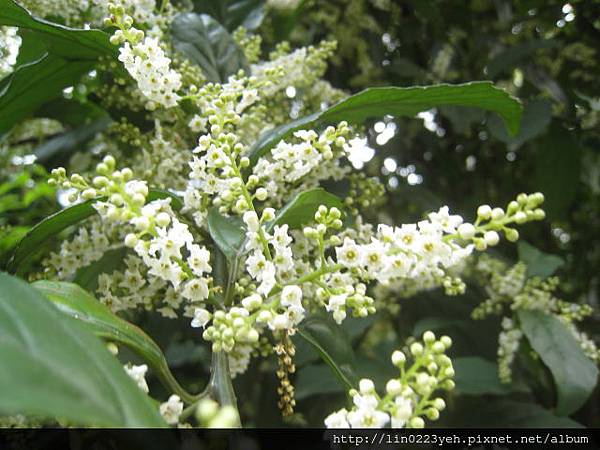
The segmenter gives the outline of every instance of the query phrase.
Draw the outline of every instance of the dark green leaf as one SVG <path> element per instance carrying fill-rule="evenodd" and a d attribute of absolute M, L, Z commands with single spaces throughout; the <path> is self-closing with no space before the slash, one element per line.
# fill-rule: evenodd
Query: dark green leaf
<path fill-rule="evenodd" d="M 281 140 L 291 135 L 294 131 L 321 123 L 331 123 L 344 120 L 353 123 L 361 123 L 370 117 L 381 117 L 387 114 L 399 117 L 413 117 L 420 112 L 436 107 L 449 105 L 474 107 L 497 113 L 502 117 L 510 133 L 514 134 L 518 133 L 522 107 L 518 100 L 510 96 L 507 92 L 495 87 L 492 83 L 483 81 L 456 85 L 443 84 L 423 87 L 411 87 L 407 88 L 393 87 L 370 88 L 347 98 L 329 108 L 274 129 L 264 134 L 253 147 L 250 157 L 253 163 Z"/>
<path fill-rule="evenodd" d="M 225 26 L 229 31 L 233 31 L 241 25 L 248 30 L 254 30 L 261 24 L 265 14 L 264 8 L 265 0 L 194 0 L 194 11 L 200 13 L 204 13 L 209 15 L 216 19 L 219 23 Z"/>
<path fill-rule="evenodd" d="M 412 334 L 415 336 L 421 336 L 426 330 L 435 331 L 443 329 L 456 328 L 465 328 L 467 324 L 464 320 L 456 318 L 433 316 L 424 318 L 415 323 Z"/>
<path fill-rule="evenodd" d="M 61 97 L 63 89 L 76 84 L 82 75 L 90 70 L 93 64 L 89 61 L 68 61 L 57 56 L 46 54 L 39 59 L 19 67 L 12 73 L 0 81 L 0 124 L 0 134 L 6 132 L 15 124 L 32 113 L 43 104 L 51 100 Z"/>
<path fill-rule="evenodd" d="M 545 99 L 539 99 L 528 102 L 524 107 L 520 130 L 516 136 L 511 136 L 504 127 L 500 119 L 496 116 L 491 116 L 487 123 L 487 126 L 492 135 L 506 144 L 513 150 L 518 148 L 524 143 L 534 138 L 544 132 L 547 128 L 552 118 L 552 106 L 551 102 Z"/>
<path fill-rule="evenodd" d="M 126 374 L 121 366 L 98 339 L 86 331 L 75 321 L 62 314 L 37 291 L 22 281 L 6 274 L 0 274 L 0 360 L 0 411 L 4 414 L 23 414 L 62 419 L 74 424 L 94 426 L 119 427 L 160 427 L 165 425 L 156 408 L 149 399 Z"/>
<path fill-rule="evenodd" d="M 70 60 L 95 60 L 100 56 L 116 54 L 116 47 L 110 44 L 108 34 L 98 30 L 92 30 L 74 29 L 31 16 L 26 10 L 11 0 L 0 0 L 0 25 L 14 26 L 32 31 L 32 37 L 36 38 L 38 42 L 43 42 L 51 54 Z"/>
<path fill-rule="evenodd" d="M 106 251 L 102 257 L 89 265 L 78 270 L 73 281 L 78 285 L 90 292 L 95 292 L 98 286 L 98 278 L 100 274 L 113 272 L 122 266 L 127 250 L 124 246 Z"/>
<path fill-rule="evenodd" d="M 99 120 L 107 116 L 107 112 L 89 100 L 83 104 L 76 100 L 71 100 L 64 98 L 58 98 L 45 104 L 35 112 L 35 117 L 49 118 L 57 120 L 65 124 L 75 127 Z"/>
<path fill-rule="evenodd" d="M 483 396 L 462 396 L 461 401 L 462 411 L 453 404 L 453 412 L 447 416 L 450 422 L 449 427 L 477 428 L 583 428 L 580 424 L 566 417 L 558 417 L 551 411 L 537 404 L 511 400 L 504 398 L 492 401 Z"/>
<path fill-rule="evenodd" d="M 91 216 L 96 213 L 93 204 L 100 199 L 94 199 L 68 207 L 52 215 L 47 217 L 32 228 L 24 237 L 15 248 L 13 255 L 6 268 L 11 272 L 21 272 L 26 263 L 34 256 L 44 243 L 65 229 Z M 170 192 L 157 190 L 151 190 L 148 196 L 148 201 L 152 201 L 157 199 L 170 197 L 172 206 L 176 209 L 180 209 L 182 205 L 181 200 L 176 196 Z"/>
<path fill-rule="evenodd" d="M 295 383 L 295 399 L 300 400 L 315 395 L 322 394 L 339 393 L 344 391 L 344 388 L 332 373 L 331 369 L 327 366 L 323 364 L 317 364 L 301 368 L 297 373 Z"/>
<path fill-rule="evenodd" d="M 246 230 L 242 220 L 237 216 L 224 216 L 218 212 L 218 208 L 210 208 L 208 216 L 208 226 L 209 232 L 214 241 L 225 256 L 230 265 L 239 254 L 242 249 L 246 234 Z"/>
<path fill-rule="evenodd" d="M 104 130 L 112 121 L 110 118 L 106 117 L 82 126 L 55 137 L 45 142 L 33 151 L 36 156 L 38 161 L 43 164 L 57 157 L 69 157 L 73 152 L 82 150 L 83 145 L 91 139 L 98 133 Z"/>
<path fill-rule="evenodd" d="M 594 363 L 585 355 L 571 332 L 555 317 L 540 311 L 531 311 L 523 310 L 518 312 L 521 328 L 529 343 L 552 373 L 557 391 L 558 399 L 555 412 L 559 415 L 570 415 L 579 409 L 585 402 L 593 391 L 597 381 L 598 370 Z"/>
<path fill-rule="evenodd" d="M 342 212 L 344 208 L 343 204 L 339 198 L 321 188 L 317 188 L 302 192 L 294 196 L 277 214 L 274 220 L 269 224 L 268 229 L 272 229 L 274 225 L 288 224 L 291 229 L 297 229 L 310 222 L 314 221 L 314 216 L 320 205 L 324 205 L 329 208 L 336 207 Z"/>
<path fill-rule="evenodd" d="M 553 123 L 548 132 L 541 139 L 536 141 L 535 157 L 532 162 L 534 169 L 532 179 L 532 189 L 538 190 L 544 193 L 546 200 L 543 207 L 549 218 L 564 218 L 568 213 L 568 209 L 575 199 L 580 181 L 582 149 L 572 133 L 564 129 L 557 123 Z"/>
<path fill-rule="evenodd" d="M 523 43 L 507 49 L 500 52 L 491 60 L 487 66 L 487 74 L 492 78 L 493 78 L 507 71 L 512 71 L 516 65 L 532 55 L 536 51 L 540 49 L 547 49 L 559 46 L 558 42 L 553 40 L 546 39 L 542 40 L 530 40 Z"/>
<path fill-rule="evenodd" d="M 489 361 L 480 357 L 462 357 L 453 359 L 453 365 L 456 372 L 455 380 L 456 384 L 456 392 L 461 394 L 476 395 L 488 394 L 501 395 L 505 395 L 514 392 L 527 392 L 527 387 L 522 385 L 508 384 L 504 384 L 499 381 L 497 364 Z"/>
<path fill-rule="evenodd" d="M 543 279 L 547 278 L 554 274 L 554 272 L 564 264 L 564 260 L 560 257 L 542 252 L 525 241 L 519 241 L 518 246 L 519 260 L 523 262 L 527 265 L 527 273 L 528 277 L 539 277 Z"/>
<path fill-rule="evenodd" d="M 174 47 L 202 69 L 208 80 L 214 82 L 226 82 L 229 76 L 235 74 L 241 69 L 248 71 L 248 66 L 243 52 L 238 46 L 226 29 L 211 17 L 205 14 L 183 13 L 176 16 L 172 24 L 171 29 Z"/>
<path fill-rule="evenodd" d="M 176 381 L 170 371 L 163 353 L 156 343 L 138 327 L 122 319 L 111 312 L 108 308 L 79 286 L 72 283 L 47 281 L 43 280 L 31 284 L 56 306 L 62 312 L 78 320 L 86 329 L 102 339 L 126 346 L 146 362 L 165 387 L 178 395 L 187 402 L 193 401 L 194 397 L 186 392 Z"/>
<path fill-rule="evenodd" d="M 314 314 L 304 320 L 299 327 L 298 334 L 315 348 L 324 362 L 330 367 L 337 378 L 344 384 L 346 389 L 355 388 L 358 381 L 358 378 L 355 372 L 356 358 L 349 338 L 341 327 L 333 321 L 331 317 L 323 313 Z"/>

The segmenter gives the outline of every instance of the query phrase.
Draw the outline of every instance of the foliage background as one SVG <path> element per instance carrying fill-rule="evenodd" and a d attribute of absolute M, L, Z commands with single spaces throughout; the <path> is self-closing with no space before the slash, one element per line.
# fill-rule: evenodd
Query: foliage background
<path fill-rule="evenodd" d="M 600 170 L 599 81 L 600 2 L 592 0 L 566 3 L 553 0 L 491 1 L 334 0 L 325 2 L 304 0 L 295 11 L 269 11 L 258 31 L 263 37 L 263 52 L 267 52 L 283 39 L 295 45 L 308 45 L 326 39 L 337 39 L 338 49 L 326 77 L 336 87 L 352 92 L 376 85 L 412 86 L 444 82 L 454 83 L 490 79 L 524 101 L 525 113 L 519 136 L 508 137 L 500 121 L 475 110 L 445 108 L 433 111 L 421 120 L 384 120 L 393 135 L 378 139 L 376 120 L 369 126 L 370 146 L 376 150 L 372 159 L 364 162 L 367 173 L 383 178 L 389 191 L 384 208 L 371 209 L 372 219 L 400 223 L 417 219 L 426 211 L 447 203 L 453 211 L 466 215 L 481 203 L 505 204 L 520 192 L 544 191 L 548 221 L 523 227 L 522 238 L 542 251 L 559 256 L 564 262 L 558 270 L 565 300 L 589 302 L 597 312 L 583 327 L 597 342 L 600 338 L 598 304 L 600 245 Z M 386 356 L 409 336 L 429 329 L 452 336 L 455 342 L 452 355 L 462 361 L 457 363 L 457 386 L 439 426 L 573 426 L 572 420 L 553 415 L 552 376 L 538 364 L 529 364 L 527 352 L 520 354 L 525 369 L 512 386 L 502 386 L 497 380 L 495 363 L 499 326 L 497 318 L 473 323 L 469 311 L 486 297 L 473 284 L 462 297 L 449 298 L 435 291 L 400 301 L 399 315 L 384 313 L 366 320 L 348 320 L 344 327 L 357 353 L 358 372 L 372 375 L 375 370 L 384 382 L 391 368 Z M 298 402 L 297 414 L 283 423 L 277 409 L 276 359 L 254 362 L 248 372 L 234 381 L 244 423 L 250 426 L 304 425 L 321 426 L 323 416 L 344 403 L 345 395 L 328 368 L 319 362 L 315 353 L 298 340 L 296 389 Z M 58 207 L 51 191 L 46 190 L 44 168 L 55 167 L 92 136 L 55 133 L 64 140 L 43 150 L 22 129 L 22 145 L 35 145 L 42 164 L 23 171 L 10 162 L 13 155 L 2 155 L 4 182 L 0 188 L 0 226 L 10 226 L 10 231 L 0 242 L 0 251 L 7 248 L 33 224 Z M 173 321 L 150 315 L 136 318 L 165 351 L 170 365 L 192 392 L 203 387 L 197 376 L 199 366 L 207 379 L 210 354 L 185 319 Z M 598 389 L 573 419 L 586 426 L 600 426 L 600 405 Z M 498 256 L 515 262 L 519 257 L 516 246 L 500 246 Z M 72 130 L 78 130 L 77 111 L 73 111 Z M 122 352 L 122 359 L 134 361 L 136 356 Z M 151 390 L 160 392 L 161 386 L 153 379 Z M 482 365 L 472 357 L 484 358 L 490 363 Z"/>

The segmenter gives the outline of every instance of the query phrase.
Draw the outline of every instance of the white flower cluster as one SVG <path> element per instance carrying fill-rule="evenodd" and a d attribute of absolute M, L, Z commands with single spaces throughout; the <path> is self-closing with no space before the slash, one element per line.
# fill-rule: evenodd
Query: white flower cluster
<path fill-rule="evenodd" d="M 115 45 L 122 45 L 119 50 L 120 54 L 118 58 L 132 77 L 137 83 L 138 87 L 147 100 L 146 108 L 153 111 L 158 105 L 168 108 L 176 106 L 180 98 L 177 92 L 182 87 L 181 75 L 170 67 L 171 60 L 162 49 L 158 38 L 145 36 L 144 32 L 133 27 L 133 18 L 125 13 L 125 8 L 111 4 L 109 8 L 111 15 L 106 24 L 117 26 L 119 28 L 111 38 L 111 42 Z"/>
<path fill-rule="evenodd" d="M 12 72 L 14 66 L 16 62 L 22 40 L 20 36 L 17 33 L 19 28 L 13 27 L 0 27 L 0 79 Z"/>
<path fill-rule="evenodd" d="M 538 310 L 555 316 L 568 328 L 580 345 L 585 354 L 594 361 L 600 361 L 600 352 L 593 340 L 588 337 L 586 333 L 580 331 L 575 324 L 591 314 L 593 309 L 587 304 L 576 304 L 563 301 L 554 296 L 554 292 L 559 284 L 558 278 L 550 278 L 542 281 L 539 277 L 527 278 L 527 267 L 522 261 L 508 268 L 505 264 L 486 255 L 482 255 L 475 267 L 476 273 L 480 278 L 485 290 L 490 297 L 475 308 L 472 313 L 473 319 L 482 319 L 492 314 L 504 316 L 502 320 L 502 330 L 498 338 L 499 343 L 498 354 L 499 377 L 501 381 L 507 383 L 511 381 L 512 375 L 511 367 L 523 336 L 518 319 L 515 313 L 520 310 Z"/>
<path fill-rule="evenodd" d="M 502 329 L 498 337 L 498 342 L 499 344 L 497 353 L 498 357 L 498 376 L 501 382 L 506 383 L 510 383 L 512 376 L 512 366 L 517 352 L 518 352 L 523 335 L 522 331 L 518 327 L 514 320 L 504 316 L 501 323 Z"/>
<path fill-rule="evenodd" d="M 336 127 L 329 126 L 320 135 L 312 130 L 299 130 L 293 133 L 298 143 L 292 143 L 282 140 L 271 150 L 268 158 L 262 157 L 253 168 L 253 176 L 249 180 L 262 192 L 263 200 L 267 200 L 270 206 L 279 206 L 288 198 L 298 192 L 319 186 L 320 181 L 328 179 L 338 180 L 343 178 L 350 170 L 348 166 L 344 167 L 340 166 L 340 159 L 346 155 L 346 139 L 350 132 L 347 122 L 342 122 Z"/>
<path fill-rule="evenodd" d="M 380 398 L 371 379 L 360 379 L 358 391 L 353 389 L 349 392 L 354 405 L 348 410 L 344 408 L 329 415 L 324 422 L 327 428 L 381 428 L 389 425 L 393 428 L 423 428 L 425 424 L 423 416 L 431 420 L 438 420 L 440 411 L 445 408 L 445 401 L 440 397 L 430 399 L 436 390 L 450 390 L 454 388 L 454 371 L 450 358 L 444 354 L 451 345 L 451 338 L 444 336 L 438 340 L 430 330 L 423 334 L 423 343 L 413 342 L 410 346 L 410 353 L 414 359 L 413 364 L 407 367 L 405 352 L 396 351 L 392 354 L 391 361 L 400 371 L 400 377 L 390 379 L 386 385 L 386 395 Z"/>
<path fill-rule="evenodd" d="M 119 245 L 111 244 L 112 240 L 118 233 L 118 227 L 111 225 L 105 226 L 98 218 L 94 217 L 89 220 L 88 224 L 79 227 L 76 234 L 69 240 L 62 241 L 58 252 L 52 252 L 44 262 L 47 275 L 51 274 L 63 280 L 67 280 L 74 276 L 78 269 L 85 267 L 102 258 L 106 251 L 117 247 Z"/>
<path fill-rule="evenodd" d="M 147 274 L 167 282 L 171 285 L 175 293 L 193 304 L 201 303 L 208 298 L 210 280 L 207 276 L 212 270 L 210 263 L 210 253 L 206 248 L 195 243 L 194 238 L 187 225 L 179 221 L 170 207 L 170 198 L 152 201 L 146 204 L 148 193 L 146 182 L 132 179 L 134 173 L 129 169 L 115 170 L 115 159 L 108 155 L 97 167 L 98 176 L 93 179 L 93 188 L 79 175 L 75 174 L 67 181 L 65 171 L 61 168 L 53 170 L 51 180 L 55 185 L 78 190 L 82 198 L 91 199 L 100 196 L 106 196 L 108 201 L 95 201 L 94 207 L 105 221 L 121 223 L 125 223 L 133 227 L 134 231 L 125 235 L 124 244 L 134 250 L 148 268 Z"/>

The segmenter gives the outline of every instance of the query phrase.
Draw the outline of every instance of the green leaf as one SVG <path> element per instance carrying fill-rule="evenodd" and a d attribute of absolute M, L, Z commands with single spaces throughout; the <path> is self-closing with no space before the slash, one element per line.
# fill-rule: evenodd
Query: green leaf
<path fill-rule="evenodd" d="M 463 329 L 467 327 L 467 322 L 461 319 L 455 318 L 436 316 L 429 317 L 426 317 L 415 323 L 412 333 L 415 336 L 421 336 L 426 330 L 434 331 L 455 328 L 459 328 Z"/>
<path fill-rule="evenodd" d="M 504 384 L 499 381 L 497 364 L 489 361 L 480 357 L 464 357 L 453 359 L 453 365 L 456 372 L 455 380 L 457 393 L 472 395 L 481 395 L 485 394 L 504 395 L 516 392 L 527 392 L 527 387 L 521 384 Z"/>
<path fill-rule="evenodd" d="M 65 229 L 93 215 L 97 211 L 92 207 L 94 203 L 102 199 L 100 198 L 91 200 L 68 207 L 54 214 L 47 217 L 32 228 L 23 238 L 15 248 L 13 255 L 7 265 L 7 269 L 13 273 L 22 273 L 26 263 L 35 255 L 41 247 L 53 237 Z M 168 197 L 172 199 L 172 206 L 176 209 L 180 209 L 182 205 L 181 200 L 176 196 L 170 192 L 158 190 L 150 190 L 148 197 L 148 201 L 164 198 Z"/>
<path fill-rule="evenodd" d="M 545 99 L 533 100 L 525 104 L 522 117 L 521 126 L 518 134 L 511 136 L 505 129 L 500 120 L 497 116 L 490 117 L 487 123 L 487 126 L 492 135 L 508 145 L 510 149 L 516 150 L 523 144 L 541 134 L 548 128 L 552 118 L 552 106 L 551 102 Z"/>
<path fill-rule="evenodd" d="M 17 414 L 34 415 L 65 420 L 73 424 L 106 427 L 161 427 L 165 425 L 153 403 L 136 385 L 126 373 L 116 359 L 110 355 L 102 343 L 73 320 L 61 313 L 38 292 L 24 282 L 0 272 L 0 361 L 0 410 L 2 414 Z"/>
<path fill-rule="evenodd" d="M 78 270 L 73 281 L 75 283 L 89 292 L 95 292 L 98 286 L 98 278 L 100 274 L 106 273 L 110 273 L 122 266 L 127 250 L 124 246 L 106 251 L 102 257 L 89 265 Z"/>
<path fill-rule="evenodd" d="M 500 114 L 511 134 L 518 133 L 522 107 L 518 100 L 510 96 L 507 92 L 495 87 L 491 82 L 482 81 L 456 85 L 444 84 L 422 87 L 390 87 L 370 88 L 347 98 L 329 108 L 268 131 L 261 136 L 251 151 L 250 158 L 253 164 L 271 148 L 297 130 L 314 126 L 321 123 L 331 123 L 342 120 L 359 124 L 372 117 L 381 117 L 387 114 L 399 117 L 413 117 L 418 113 L 435 107 L 451 105 L 458 106 L 475 107 Z"/>
<path fill-rule="evenodd" d="M 550 277 L 559 268 L 564 265 L 564 260 L 558 256 L 545 253 L 541 251 L 524 241 L 520 240 L 518 243 L 518 248 L 519 260 L 523 262 L 527 265 L 527 277 L 539 277 L 543 279 Z"/>
<path fill-rule="evenodd" d="M 172 21 L 171 32 L 175 49 L 180 52 L 200 67 L 209 81 L 214 82 L 226 82 L 229 76 L 235 74 L 242 68 L 247 74 L 249 69 L 243 52 L 238 46 L 226 29 L 211 17 L 205 14 L 181 13 Z"/>
<path fill-rule="evenodd" d="M 31 284 L 57 307 L 62 312 L 79 321 L 84 328 L 104 340 L 117 343 L 126 346 L 146 362 L 165 387 L 178 395 L 186 402 L 192 402 L 195 398 L 183 389 L 177 382 L 170 371 L 165 358 L 160 348 L 144 331 L 114 314 L 104 305 L 77 284 L 42 280 Z"/>
<path fill-rule="evenodd" d="M 558 123 L 554 122 L 550 127 L 548 132 L 540 139 L 536 141 L 535 155 L 532 160 L 533 172 L 531 179 L 531 188 L 543 192 L 546 198 L 543 207 L 550 219 L 563 218 L 568 214 L 568 210 L 575 200 L 580 182 L 582 148 L 572 132 L 565 129 Z"/>
<path fill-rule="evenodd" d="M 558 399 L 555 412 L 559 415 L 570 415 L 579 409 L 585 402 L 593 391 L 597 381 L 598 370 L 594 363 L 585 355 L 571 332 L 555 317 L 540 311 L 531 311 L 523 310 L 518 312 L 521 329 L 532 347 L 552 373 L 557 391 Z"/>
<path fill-rule="evenodd" d="M 240 254 L 243 249 L 243 244 L 246 237 L 246 230 L 243 221 L 237 216 L 225 216 L 219 213 L 218 208 L 213 207 L 209 210 L 208 217 L 208 228 L 211 236 L 216 244 L 225 256 L 230 265 Z"/>
<path fill-rule="evenodd" d="M 105 117 L 91 123 L 83 125 L 73 130 L 68 131 L 45 142 L 33 151 L 39 163 L 44 164 L 58 157 L 69 157 L 73 152 L 82 150 L 83 145 L 93 138 L 96 134 L 106 129 L 112 121 L 109 117 Z"/>
<path fill-rule="evenodd" d="M 330 368 L 323 364 L 317 364 L 304 367 L 298 370 L 295 381 L 295 399 L 301 400 L 309 397 L 315 395 L 337 393 L 343 392 L 344 388 L 340 384 L 338 380 L 333 376 Z"/>
<path fill-rule="evenodd" d="M 491 78 L 495 78 L 499 75 L 505 72 L 510 71 L 521 62 L 525 59 L 531 57 L 534 52 L 540 49 L 545 49 L 554 48 L 560 46 L 560 43 L 553 40 L 545 39 L 543 40 L 530 40 L 526 42 L 507 49 L 500 52 L 491 60 L 487 66 L 487 73 Z"/>
<path fill-rule="evenodd" d="M 329 316 L 323 313 L 311 315 L 300 324 L 298 331 L 299 336 L 304 339 L 315 348 L 321 358 L 331 369 L 340 382 L 348 389 L 355 388 L 358 381 L 355 368 L 356 362 L 356 358 L 349 338 L 341 327 Z"/>
<path fill-rule="evenodd" d="M 268 230 L 272 229 L 275 225 L 284 224 L 288 224 L 291 229 L 298 229 L 310 222 L 314 221 L 314 216 L 320 205 L 324 205 L 329 208 L 336 207 L 343 212 L 344 206 L 341 200 L 336 196 L 328 192 L 321 188 L 316 188 L 296 194 L 277 214 L 274 220 L 267 226 Z"/>
<path fill-rule="evenodd" d="M 74 29 L 31 16 L 25 9 L 11 0 L 0 0 L 0 25 L 13 26 L 31 31 L 31 37 L 45 45 L 51 54 L 70 60 L 97 60 L 100 56 L 116 54 L 116 47 L 110 44 L 109 35 L 99 30 Z"/>
<path fill-rule="evenodd" d="M 200 13 L 204 13 L 211 16 L 230 31 L 233 31 L 241 25 L 248 30 L 253 30 L 259 27 L 262 22 L 265 15 L 264 6 L 265 0 L 194 0 L 194 11 Z"/>
<path fill-rule="evenodd" d="M 69 61 L 50 54 L 45 54 L 39 59 L 20 66 L 12 73 L 0 81 L 0 110 L 2 114 L 0 118 L 0 135 L 9 130 L 17 123 L 34 112 L 42 105 L 51 100 L 61 97 L 63 89 L 77 83 L 82 75 L 90 70 L 93 65 L 90 61 Z"/>

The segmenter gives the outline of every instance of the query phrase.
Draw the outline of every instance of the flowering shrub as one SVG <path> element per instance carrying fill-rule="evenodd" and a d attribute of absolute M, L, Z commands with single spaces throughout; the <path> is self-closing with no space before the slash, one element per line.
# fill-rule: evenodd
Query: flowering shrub
<path fill-rule="evenodd" d="M 328 41 L 294 50 L 282 42 L 264 59 L 256 19 L 270 12 L 296 8 L 295 2 L 256 2 L 256 9 L 240 10 L 228 1 L 222 18 L 203 2 L 105 2 L 1 2 L 2 40 L 0 74 L 9 74 L 2 81 L 0 104 L 10 118 L 0 120 L 0 133 L 6 133 L 6 151 L 25 154 L 31 149 L 19 147 L 19 130 L 40 126 L 39 136 L 74 119 L 56 113 L 42 123 L 32 117 L 48 102 L 64 100 L 91 121 L 83 127 L 74 143 L 91 142 L 91 151 L 76 153 L 62 166 L 54 165 L 47 184 L 56 191 L 63 209 L 45 218 L 12 245 L 3 260 L 6 270 L 30 281 L 30 285 L 4 274 L 0 322 L 15 321 L 15 328 L 3 326 L 0 353 L 8 359 L 7 371 L 0 373 L 0 410 L 5 424 L 48 422 L 108 426 L 238 426 L 242 423 L 232 382 L 256 365 L 272 364 L 280 412 L 292 422 L 296 416 L 296 351 L 302 341 L 312 346 L 339 380 L 350 401 L 332 404 L 319 421 L 327 427 L 424 427 L 425 419 L 436 421 L 447 406 L 443 396 L 455 387 L 450 336 L 437 337 L 429 329 L 409 338 L 404 348 L 392 348 L 391 359 L 398 372 L 386 381 L 384 395 L 375 374 L 359 377 L 343 333 L 357 322 L 379 323 L 382 314 L 398 314 L 397 299 L 440 289 L 459 303 L 471 277 L 481 282 L 490 297 L 473 311 L 474 320 L 493 313 L 503 315 L 498 352 L 500 381 L 511 382 L 511 366 L 524 335 L 556 377 L 551 358 L 534 334 L 544 320 L 574 341 L 590 380 L 600 355 L 592 340 L 573 324 L 591 313 L 590 306 L 569 304 L 552 296 L 559 281 L 526 277 L 523 262 L 511 267 L 482 253 L 505 242 L 519 241 L 518 226 L 545 219 L 543 193 L 519 194 L 504 207 L 482 205 L 465 219 L 442 205 L 414 223 L 371 223 L 372 210 L 386 205 L 386 187 L 351 165 L 352 155 L 367 149 L 368 119 L 386 116 L 409 117 L 433 107 L 449 105 L 477 108 L 500 116 L 511 134 L 518 130 L 521 112 L 519 101 L 487 82 L 410 88 L 371 88 L 354 95 L 335 88 L 323 78 L 337 43 Z M 195 347 L 211 352 L 210 381 L 179 382 L 158 344 L 130 322 L 143 323 L 147 315 L 180 321 L 183 316 Z M 63 339 L 87 343 L 87 355 L 99 355 L 94 363 L 110 381 L 103 393 L 79 408 L 70 408 L 85 386 L 97 386 L 98 381 L 85 365 L 85 352 L 75 344 L 68 354 L 53 346 L 52 329 L 37 328 L 36 319 L 42 313 L 59 323 Z M 34 373 L 39 356 L 74 369 L 73 377 L 83 377 L 81 387 L 50 374 L 35 388 L 52 389 L 57 401 L 39 406 L 28 393 L 33 379 L 4 379 L 24 367 Z M 559 408 L 573 413 L 588 396 L 559 391 Z M 17 339 L 22 329 L 34 329 L 44 353 Z M 251 400 L 240 398 L 242 420 Z M 145 379 L 150 374 L 162 383 L 163 389 Z M 20 292 L 27 301 L 16 302 L 11 292 Z"/>

